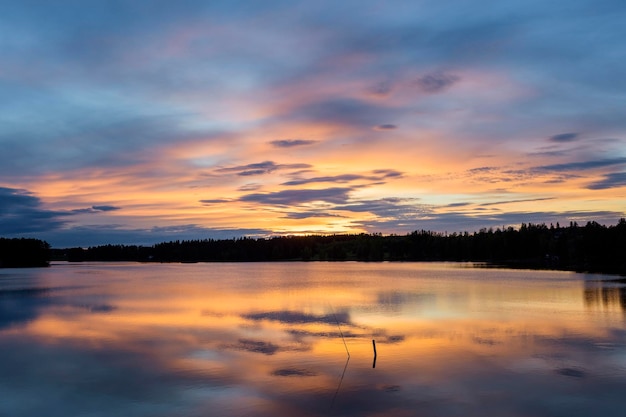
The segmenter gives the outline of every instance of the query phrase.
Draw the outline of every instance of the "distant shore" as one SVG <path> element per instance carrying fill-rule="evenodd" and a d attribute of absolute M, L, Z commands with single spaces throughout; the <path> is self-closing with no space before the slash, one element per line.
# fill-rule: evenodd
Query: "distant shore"
<path fill-rule="evenodd" d="M 258 262 L 287 261 L 426 261 L 483 262 L 490 265 L 512 268 L 545 269 L 626 275 L 626 219 L 621 219 L 616 225 L 606 226 L 590 221 L 584 227 L 572 222 L 568 226 L 537 224 L 522 224 L 519 228 L 485 229 L 472 233 L 441 233 L 423 230 L 404 235 L 384 235 L 380 234 L 285 236 L 262 239 L 247 238 L 227 239 L 180 240 L 160 243 L 150 246 L 124 245 L 104 245 L 85 248 L 50 248 L 47 242 L 34 239 L 0 239 L 0 267 L 45 266 L 51 261 L 81 262 L 86 261 L 188 262 Z"/>
<path fill-rule="evenodd" d="M 538 224 L 523 224 L 517 229 L 511 227 L 506 229 L 482 229 L 477 232 L 447 234 L 421 230 L 405 235 L 393 235 L 385 236 L 377 234 L 311 236 L 287 236 L 264 239 L 243 238 L 224 240 L 209 239 L 165 242 L 148 247 L 131 245 L 107 245 L 85 248 L 52 249 L 50 259 L 74 262 L 87 261 L 193 262 L 316 261 L 462 261 L 480 262 L 512 268 L 547 269 L 626 275 L 626 219 L 622 219 L 614 226 L 604 226 L 592 221 L 583 226 L 573 223 L 567 226 Z"/>

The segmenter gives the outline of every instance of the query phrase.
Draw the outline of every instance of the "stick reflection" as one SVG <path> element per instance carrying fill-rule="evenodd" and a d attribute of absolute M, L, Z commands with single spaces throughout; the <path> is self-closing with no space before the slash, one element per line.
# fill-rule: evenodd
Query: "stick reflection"
<path fill-rule="evenodd" d="M 331 405 L 329 411 L 332 411 L 333 408 L 338 394 L 340 390 L 343 381 L 347 368 L 350 358 L 350 356 L 348 355 L 342 374 L 338 385 L 332 400 Z"/>

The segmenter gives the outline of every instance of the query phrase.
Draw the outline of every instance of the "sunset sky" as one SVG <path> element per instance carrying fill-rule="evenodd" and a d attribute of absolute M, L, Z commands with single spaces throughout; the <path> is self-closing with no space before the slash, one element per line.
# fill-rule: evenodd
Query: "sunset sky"
<path fill-rule="evenodd" d="M 331 233 L 404 233 L 422 229 L 452 232 L 535 223 L 597 222 L 614 225 L 626 213 L 626 2 L 622 0 L 514 1 L 417 0 L 409 1 L 273 1 L 4 0 L 0 2 L 0 237 L 40 237 L 55 247 L 99 245 L 107 243 L 150 244 L 168 240 Z"/>

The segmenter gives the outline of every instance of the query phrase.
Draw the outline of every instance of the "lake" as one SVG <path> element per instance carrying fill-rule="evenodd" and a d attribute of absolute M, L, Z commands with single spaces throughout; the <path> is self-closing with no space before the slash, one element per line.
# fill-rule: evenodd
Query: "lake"
<path fill-rule="evenodd" d="M 613 276 L 550 271 L 508 270 L 463 263 L 291 263 L 146 264 L 122 263 L 55 264 L 43 269 L 0 269 L 0 416 L 371 416 L 623 416 L 626 381 L 626 286 Z"/>

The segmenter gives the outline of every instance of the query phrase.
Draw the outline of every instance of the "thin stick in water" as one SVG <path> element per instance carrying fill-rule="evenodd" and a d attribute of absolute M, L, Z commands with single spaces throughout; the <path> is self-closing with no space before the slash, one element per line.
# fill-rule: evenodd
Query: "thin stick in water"
<path fill-rule="evenodd" d="M 374 369 L 376 365 L 377 353 L 376 348 L 376 344 L 374 339 L 372 339 L 374 355 L 373 363 L 373 367 Z"/>
<path fill-rule="evenodd" d="M 335 314 L 334 310 L 331 305 L 330 307 L 336 322 L 338 328 L 348 356 L 349 359 L 350 355 L 350 354 L 343 334 L 338 320 Z"/>

